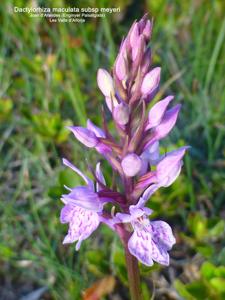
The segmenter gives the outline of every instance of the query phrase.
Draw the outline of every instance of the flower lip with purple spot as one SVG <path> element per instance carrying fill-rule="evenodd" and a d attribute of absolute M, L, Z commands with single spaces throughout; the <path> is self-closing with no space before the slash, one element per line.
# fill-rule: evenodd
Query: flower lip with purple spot
<path fill-rule="evenodd" d="M 172 247 L 175 243 L 175 239 L 173 235 L 172 231 L 170 227 L 166 222 L 162 221 L 151 221 L 147 218 L 153 211 L 147 207 L 139 208 L 135 206 L 130 206 L 130 214 L 118 213 L 116 214 L 117 222 L 125 223 L 130 222 L 133 228 L 133 232 L 128 242 L 128 247 L 130 252 L 138 259 L 144 264 L 148 266 L 152 266 L 154 261 L 164 265 L 169 265 L 169 257 L 168 252 Z"/>

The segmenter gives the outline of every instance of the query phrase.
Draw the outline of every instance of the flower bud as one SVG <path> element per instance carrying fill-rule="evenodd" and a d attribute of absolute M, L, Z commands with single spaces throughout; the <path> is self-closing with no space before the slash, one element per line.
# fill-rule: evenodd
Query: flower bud
<path fill-rule="evenodd" d="M 155 68 L 145 75 L 141 88 L 141 91 L 143 95 L 147 95 L 151 93 L 158 87 L 160 79 L 160 75 L 161 69 L 160 67 L 157 67 Z"/>
<path fill-rule="evenodd" d="M 140 35 L 138 39 L 137 40 L 136 44 L 133 46 L 132 51 L 132 60 L 135 61 L 138 57 L 139 56 L 143 57 L 145 50 L 145 44 L 143 35 Z M 140 61 L 137 62 L 140 63 Z"/>
<path fill-rule="evenodd" d="M 103 69 L 99 69 L 97 75 L 97 80 L 98 86 L 101 91 L 106 97 L 110 97 L 110 96 L 115 94 L 113 80 L 111 76 L 107 71 Z"/>
<path fill-rule="evenodd" d="M 147 15 L 144 15 L 138 22 L 138 27 L 140 32 L 142 33 L 145 27 L 147 20 Z"/>
<path fill-rule="evenodd" d="M 117 76 L 120 81 L 121 79 L 121 81 L 125 79 L 127 75 L 127 71 L 125 59 L 122 53 L 122 52 L 118 55 L 115 66 L 115 71 Z"/>
<path fill-rule="evenodd" d="M 151 22 L 149 21 L 151 20 L 147 20 L 147 21 L 144 28 L 143 33 L 146 39 L 149 40 L 151 36 L 152 26 Z"/>
<path fill-rule="evenodd" d="M 139 32 L 138 25 L 136 22 L 132 27 L 130 33 L 130 44 L 132 48 L 136 45 L 139 37 Z"/>
<path fill-rule="evenodd" d="M 120 125 L 126 125 L 128 123 L 129 119 L 129 109 L 128 105 L 124 103 L 121 103 L 115 107 L 113 111 L 113 116 L 117 124 L 118 123 Z"/>
<path fill-rule="evenodd" d="M 123 57 L 126 57 L 126 59 L 130 51 L 131 47 L 129 40 L 129 34 L 121 43 L 119 51 L 119 53 L 122 53 Z"/>
<path fill-rule="evenodd" d="M 148 72 L 150 64 L 151 64 L 151 50 L 149 47 L 145 52 L 142 63 L 141 67 L 141 71 L 143 75 L 147 74 L 145 73 Z"/>
<path fill-rule="evenodd" d="M 134 153 L 131 153 L 124 157 L 121 164 L 124 172 L 127 177 L 132 177 L 139 173 L 140 169 L 141 171 L 142 161 L 139 156 Z"/>
<path fill-rule="evenodd" d="M 75 136 L 81 143 L 90 148 L 94 147 L 98 144 L 98 140 L 96 136 L 91 130 L 81 127 L 69 126 L 68 129 L 72 131 Z"/>
<path fill-rule="evenodd" d="M 141 19 L 138 23 L 138 27 L 140 32 L 142 33 L 145 27 L 146 21 L 145 17 Z"/>
<path fill-rule="evenodd" d="M 119 53 L 121 53 L 125 56 L 127 51 L 127 47 L 128 41 L 126 37 L 125 39 L 123 39 L 120 46 Z"/>
<path fill-rule="evenodd" d="M 157 126 L 159 125 L 164 115 L 167 108 L 167 107 L 174 97 L 173 96 L 169 96 L 164 99 L 156 103 L 151 109 L 148 116 L 148 123 L 146 129 L 146 130 Z"/>

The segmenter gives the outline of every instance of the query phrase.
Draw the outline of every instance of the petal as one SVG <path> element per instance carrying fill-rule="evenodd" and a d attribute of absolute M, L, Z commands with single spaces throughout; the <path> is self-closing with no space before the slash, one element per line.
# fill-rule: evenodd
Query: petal
<path fill-rule="evenodd" d="M 157 184 L 153 184 L 148 188 L 146 189 L 142 196 L 142 198 L 141 196 L 137 204 L 137 207 L 144 207 L 146 203 L 155 191 L 157 191 L 160 186 Z"/>
<path fill-rule="evenodd" d="M 130 212 L 132 216 L 132 219 L 136 219 L 144 215 L 150 215 L 152 212 L 153 211 L 149 208 L 145 207 L 141 207 L 137 205 L 131 205 L 129 208 Z"/>
<path fill-rule="evenodd" d="M 162 119 L 169 104 L 172 100 L 175 97 L 171 96 L 169 96 L 164 99 L 156 103 L 151 109 L 148 116 L 148 124 L 146 128 L 146 130 L 154 127 L 159 125 Z"/>
<path fill-rule="evenodd" d="M 95 211 L 101 211 L 103 207 L 102 203 L 101 203 L 99 198 L 97 194 L 92 190 L 87 187 L 84 187 L 80 186 L 82 187 L 77 187 L 73 189 L 72 190 L 69 194 L 65 195 L 62 196 L 64 200 L 68 201 L 66 202 L 83 208 L 88 210 Z"/>
<path fill-rule="evenodd" d="M 153 265 L 152 254 L 152 248 L 151 237 L 150 233 L 144 230 L 135 230 L 130 238 L 128 242 L 128 248 L 131 254 L 136 257 L 139 261 L 148 266 L 152 266 Z"/>
<path fill-rule="evenodd" d="M 149 172 L 148 172 L 139 178 L 137 184 L 135 185 L 134 192 L 136 191 L 140 191 L 141 190 L 142 192 L 151 184 L 157 183 L 156 171 L 151 171 Z"/>
<path fill-rule="evenodd" d="M 171 227 L 166 222 L 162 221 L 151 221 L 152 232 L 152 236 L 155 243 L 158 244 L 159 244 L 167 250 L 170 250 L 172 247 L 176 242 L 174 235 L 173 235 Z"/>
<path fill-rule="evenodd" d="M 105 224 L 110 227 L 114 232 L 115 228 L 115 224 L 119 223 L 115 221 L 117 220 L 114 220 L 114 218 L 107 218 L 100 215 L 99 218 L 100 222 L 104 223 Z"/>
<path fill-rule="evenodd" d="M 152 154 L 159 150 L 159 142 L 158 141 L 154 143 L 148 148 L 148 153 Z"/>
<path fill-rule="evenodd" d="M 72 216 L 70 220 L 68 233 L 63 242 L 63 244 L 68 243 L 72 243 L 78 240 L 78 243 L 76 249 L 78 250 L 82 241 L 91 235 L 91 234 L 98 226 L 100 221 L 97 213 L 86 210 L 80 207 L 75 206 L 73 209 Z"/>
<path fill-rule="evenodd" d="M 160 264 L 167 266 L 169 265 L 169 255 L 165 249 L 158 244 L 156 244 L 152 239 L 151 243 L 152 253 L 152 259 Z"/>
<path fill-rule="evenodd" d="M 119 104 L 115 96 L 107 97 L 106 95 L 105 99 L 107 106 L 110 111 L 114 110 L 112 109 L 114 108 Z"/>
<path fill-rule="evenodd" d="M 159 142 L 157 141 L 152 144 L 146 149 L 145 150 L 141 155 L 142 158 L 148 161 L 150 165 L 156 165 L 159 161 L 161 159 L 159 149 Z"/>
<path fill-rule="evenodd" d="M 106 145 L 101 142 L 99 142 L 95 149 L 96 149 L 96 151 L 102 155 L 107 158 L 106 155 L 112 152 L 111 148 L 107 145 Z"/>
<path fill-rule="evenodd" d="M 168 187 L 169 186 L 177 179 L 180 174 L 183 163 L 184 162 L 181 162 L 177 164 L 174 168 L 166 177 L 164 175 L 163 179 L 159 179 L 160 185 L 164 187 Z"/>
<path fill-rule="evenodd" d="M 79 237 L 79 238 L 75 247 L 75 248 L 77 252 L 80 248 L 81 244 L 84 239 L 82 235 Z"/>
<path fill-rule="evenodd" d="M 132 216 L 130 214 L 122 213 L 117 213 L 115 216 L 115 223 L 128 223 L 132 221 Z"/>
<path fill-rule="evenodd" d="M 159 162 L 160 158 L 159 145 L 156 150 L 155 148 L 155 151 L 153 152 L 152 153 L 150 148 L 149 151 L 149 158 L 148 156 L 149 164 L 152 166 L 154 166 Z M 156 142 L 151 146 L 155 146 L 153 145 L 158 144 L 158 141 Z"/>
<path fill-rule="evenodd" d="M 70 129 L 73 133 L 74 135 L 81 143 L 90 148 L 94 147 L 98 144 L 98 140 L 95 134 L 90 130 L 89 129 L 77 126 L 69 126 L 68 129 Z"/>
<path fill-rule="evenodd" d="M 159 67 L 157 67 L 155 68 L 145 75 L 141 88 L 141 91 L 143 95 L 147 95 L 152 93 L 158 86 L 160 81 L 160 76 L 161 68 Z"/>
<path fill-rule="evenodd" d="M 60 222 L 64 224 L 65 223 L 69 223 L 73 215 L 74 206 L 71 205 L 71 204 L 67 204 L 61 209 L 60 218 Z"/>
<path fill-rule="evenodd" d="M 99 69 L 97 75 L 97 81 L 99 89 L 100 89 L 104 96 L 109 97 L 115 94 L 113 80 L 111 76 L 107 71 L 103 69 Z"/>
<path fill-rule="evenodd" d="M 162 186 L 168 186 L 174 182 L 180 173 L 182 165 L 182 159 L 188 147 L 182 147 L 174 151 L 167 153 L 165 157 L 157 164 L 156 168 L 156 172 L 159 184 Z"/>
<path fill-rule="evenodd" d="M 166 154 L 164 158 L 157 164 L 157 175 L 159 176 L 163 175 L 164 172 L 169 173 L 182 159 L 188 147 L 185 146 L 178 149 L 170 152 Z"/>
<path fill-rule="evenodd" d="M 140 176 L 140 177 L 144 175 L 146 172 L 147 174 L 148 168 L 148 160 L 145 156 L 141 154 L 141 155 L 140 157 L 142 162 L 140 172 L 139 170 L 138 176 Z"/>
<path fill-rule="evenodd" d="M 159 142 L 157 141 L 155 142 L 149 146 L 142 152 L 141 157 L 147 159 L 149 158 L 149 155 L 155 152 L 159 149 Z"/>
<path fill-rule="evenodd" d="M 153 210 L 147 207 L 142 207 L 143 211 L 144 209 L 145 215 L 149 216 L 150 215 L 153 213 Z"/>
<path fill-rule="evenodd" d="M 66 185 L 64 185 L 64 188 L 68 190 L 68 191 L 72 191 L 72 188 L 70 188 Z"/>
<path fill-rule="evenodd" d="M 63 158 L 63 164 L 67 166 L 77 173 L 79 176 L 83 178 L 83 179 L 87 184 L 90 188 L 94 190 L 94 184 L 92 180 L 91 180 L 84 174 L 74 165 L 67 160 L 68 159 Z"/>
<path fill-rule="evenodd" d="M 91 120 L 88 119 L 87 122 L 87 129 L 88 129 L 93 132 L 96 136 L 96 137 L 105 138 L 106 136 L 105 137 L 105 132 L 100 128 L 94 124 Z"/>
<path fill-rule="evenodd" d="M 96 166 L 95 174 L 98 180 L 104 185 L 106 185 L 106 183 L 105 179 L 101 170 L 100 163 L 99 161 Z M 101 187 L 99 183 L 97 181 L 96 185 L 96 189 L 98 193 L 101 189 Z"/>
<path fill-rule="evenodd" d="M 154 128 L 153 135 L 156 141 L 163 138 L 169 134 L 169 133 L 173 128 L 176 122 L 181 106 L 182 105 L 178 104 L 172 108 L 165 113 L 163 118 L 161 122 L 158 126 Z"/>

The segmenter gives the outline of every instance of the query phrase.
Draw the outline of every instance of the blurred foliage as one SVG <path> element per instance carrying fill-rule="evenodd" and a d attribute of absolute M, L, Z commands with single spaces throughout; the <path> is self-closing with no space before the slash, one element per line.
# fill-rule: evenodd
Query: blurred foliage
<path fill-rule="evenodd" d="M 154 29 L 152 39 L 153 65 L 162 65 L 162 83 L 158 98 L 170 94 L 176 95 L 175 102 L 181 102 L 183 107 L 177 126 L 161 147 L 163 152 L 187 144 L 192 146 L 186 158 L 181 176 L 170 188 L 159 190 L 149 202 L 149 206 L 155 210 L 153 217 L 166 220 L 174 229 L 177 243 L 171 252 L 171 265 L 167 269 L 155 264 L 152 268 L 141 266 L 144 299 L 172 299 L 221 300 L 225 298 L 225 242 L 224 238 L 225 160 L 225 128 L 224 124 L 225 106 L 224 72 L 225 62 L 223 54 L 225 49 L 225 1 L 192 0 L 184 1 L 172 0 L 143 1 L 125 0 L 93 0 L 77 1 L 75 6 L 105 7 L 120 7 L 122 12 L 103 19 L 88 19 L 85 24 L 60 23 L 54 24 L 40 18 L 31 18 L 26 14 L 12 13 L 13 6 L 28 6 L 33 5 L 52 6 L 52 1 L 3 0 L 0 4 L 0 131 L 0 183 L 1 198 L 0 205 L 1 224 L 0 237 L 0 299 L 9 300 L 19 299 L 42 286 L 47 287 L 41 299 L 81 299 L 82 295 L 92 295 L 93 287 L 100 290 L 103 299 L 127 299 L 127 276 L 122 245 L 114 233 L 103 225 L 82 246 L 78 254 L 72 245 L 64 247 L 61 243 L 68 227 L 59 224 L 60 195 L 65 192 L 63 185 L 73 186 L 81 183 L 77 175 L 61 166 L 61 157 L 66 157 L 87 173 L 87 162 L 95 163 L 99 157 L 92 151 L 88 151 L 76 142 L 65 127 L 72 124 L 86 125 L 87 116 L 97 124 L 101 125 L 100 111 L 103 99 L 96 83 L 96 72 L 99 67 L 110 68 L 113 64 L 121 38 L 126 34 L 133 21 L 147 12 L 154 20 Z M 101 283 L 106 278 L 110 279 L 112 290 L 111 297 L 103 291 Z M 74 6 L 74 1 L 59 0 L 53 6 Z M 104 163 L 105 174 L 109 183 L 111 179 L 111 169 Z M 112 284 L 112 278 L 116 278 L 116 285 Z"/>
<path fill-rule="evenodd" d="M 69 133 L 67 128 L 65 127 L 72 125 L 72 121 L 68 120 L 63 121 L 58 113 L 52 114 L 44 112 L 42 112 L 38 114 L 33 114 L 31 117 L 31 124 L 32 122 L 34 134 L 40 134 L 43 139 L 47 139 L 55 141 L 55 143 L 59 144 L 67 140 Z"/>
<path fill-rule="evenodd" d="M 200 278 L 193 282 L 185 285 L 179 280 L 175 280 L 175 286 L 176 288 L 184 299 L 192 300 L 197 299 L 205 299 L 203 300 L 210 299 L 224 299 L 225 295 L 225 266 L 221 266 L 217 267 L 209 262 L 204 262 L 200 269 Z"/>

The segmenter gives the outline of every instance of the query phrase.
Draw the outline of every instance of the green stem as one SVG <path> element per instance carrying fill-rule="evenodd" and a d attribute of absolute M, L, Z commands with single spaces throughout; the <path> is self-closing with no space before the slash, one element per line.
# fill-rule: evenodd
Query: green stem
<path fill-rule="evenodd" d="M 138 266 L 138 262 L 136 258 L 132 255 L 130 253 L 126 242 L 125 247 L 125 253 L 127 268 L 128 276 L 128 280 L 130 292 L 131 300 L 142 300 L 141 290 L 140 283 L 140 275 Z"/>

